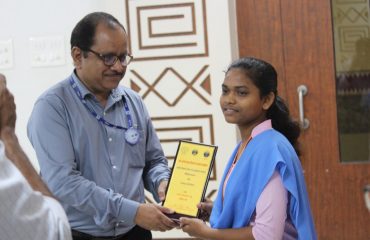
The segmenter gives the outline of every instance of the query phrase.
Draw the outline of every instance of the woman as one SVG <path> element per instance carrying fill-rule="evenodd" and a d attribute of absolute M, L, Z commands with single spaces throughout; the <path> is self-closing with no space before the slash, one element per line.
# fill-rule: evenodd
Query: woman
<path fill-rule="evenodd" d="M 181 218 L 180 223 L 181 228 L 190 235 L 205 239 L 317 239 L 316 235 L 301 165 L 298 156 L 297 142 L 300 132 L 299 126 L 290 117 L 288 108 L 277 94 L 277 74 L 274 68 L 267 62 L 251 57 L 237 60 L 229 66 L 222 86 L 222 95 L 220 99 L 220 103 L 226 122 L 238 125 L 241 137 L 241 141 L 232 154 L 222 179 L 217 198 L 212 208 L 209 203 L 202 203 L 198 207 L 205 211 L 212 209 L 210 220 L 211 228 L 199 219 Z"/>

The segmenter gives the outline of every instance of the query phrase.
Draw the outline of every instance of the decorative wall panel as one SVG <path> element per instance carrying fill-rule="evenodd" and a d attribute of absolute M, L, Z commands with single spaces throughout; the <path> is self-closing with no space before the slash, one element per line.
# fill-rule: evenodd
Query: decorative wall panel
<path fill-rule="evenodd" d="M 126 27 L 129 38 L 129 50 L 134 57 L 133 61 L 128 67 L 124 81 L 126 85 L 138 93 L 144 100 L 170 166 L 172 167 L 178 145 L 179 140 L 186 140 L 219 146 L 205 197 L 214 199 L 217 193 L 219 181 L 227 161 L 237 139 L 235 127 L 226 123 L 219 107 L 219 97 L 224 76 L 224 70 L 231 61 L 230 29 L 228 14 L 228 1 L 192 0 L 125 0 Z M 153 232 L 154 239 L 189 239 L 188 235 L 179 230 L 174 229 L 168 232 Z M 152 195 L 146 192 L 146 201 L 154 203 Z"/>
<path fill-rule="evenodd" d="M 193 92 L 204 104 L 210 105 L 211 89 L 211 82 L 209 73 L 207 71 L 208 66 L 204 65 L 199 71 L 193 73 L 196 75 L 191 79 L 187 79 L 181 75 L 181 69 L 177 70 L 172 67 L 167 67 L 159 74 L 160 75 L 150 79 L 146 78 L 136 70 L 131 70 L 132 76 L 130 79 L 131 88 L 138 92 L 144 100 L 149 94 L 154 94 L 168 106 L 171 107 L 175 106 L 183 97 L 188 91 Z M 167 90 L 171 88 L 171 92 Z"/>
<path fill-rule="evenodd" d="M 206 19 L 206 13 L 205 0 L 191 0 L 153 1 L 134 1 L 126 0 L 126 12 L 128 27 L 128 32 L 131 39 L 130 50 L 135 53 L 135 61 L 159 59 L 208 56 L 207 30 Z"/>

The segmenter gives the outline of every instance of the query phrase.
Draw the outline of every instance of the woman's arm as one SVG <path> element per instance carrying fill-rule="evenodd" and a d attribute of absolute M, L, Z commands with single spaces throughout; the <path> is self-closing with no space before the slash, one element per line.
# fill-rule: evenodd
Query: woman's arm
<path fill-rule="evenodd" d="M 284 232 L 285 222 L 288 214 L 286 214 L 288 201 L 287 196 L 287 191 L 283 184 L 279 174 L 276 170 L 262 192 L 257 202 L 255 219 L 253 216 L 250 225 L 242 228 L 228 229 L 214 229 L 205 224 L 204 222 L 198 219 L 184 218 L 181 219 L 181 226 L 184 232 L 186 232 L 191 236 L 192 236 L 204 239 L 230 240 L 247 239 L 257 239 L 261 240 L 282 239 Z"/>
<path fill-rule="evenodd" d="M 211 240 L 253 240 L 254 238 L 252 234 L 252 228 L 249 226 L 241 228 L 219 229 L 214 229 L 208 226 L 206 223 L 199 219 L 185 218 L 180 218 L 180 226 L 184 232 L 188 233 L 191 236 L 204 239 Z"/>
<path fill-rule="evenodd" d="M 253 235 L 256 239 L 261 240 L 269 240 L 282 239 L 283 237 L 285 225 L 287 217 L 288 194 L 283 184 L 280 174 L 276 171 L 275 171 L 259 197 L 256 206 L 255 213 L 255 218 L 252 217 L 250 225 L 252 226 Z"/>

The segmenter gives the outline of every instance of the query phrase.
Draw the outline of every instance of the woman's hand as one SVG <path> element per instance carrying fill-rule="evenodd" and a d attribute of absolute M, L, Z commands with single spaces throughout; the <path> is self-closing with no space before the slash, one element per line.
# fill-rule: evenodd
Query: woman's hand
<path fill-rule="evenodd" d="M 206 199 L 205 202 L 202 202 L 197 205 L 197 208 L 200 209 L 200 218 L 205 221 L 209 221 L 209 218 L 213 207 L 213 203 L 210 199 Z"/>
<path fill-rule="evenodd" d="M 199 238 L 203 238 L 207 237 L 207 231 L 211 230 L 211 228 L 203 221 L 199 219 L 194 218 L 190 218 L 182 217 L 178 220 L 180 220 L 180 227 L 183 231 L 187 233 L 191 236 Z"/>

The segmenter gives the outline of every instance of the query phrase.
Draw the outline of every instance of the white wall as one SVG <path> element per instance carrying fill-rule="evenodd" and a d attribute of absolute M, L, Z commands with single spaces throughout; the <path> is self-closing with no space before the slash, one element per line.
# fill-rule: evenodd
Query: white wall
<path fill-rule="evenodd" d="M 73 68 L 69 52 L 70 47 L 69 42 L 71 32 L 76 23 L 86 14 L 93 11 L 105 11 L 112 14 L 123 22 L 124 18 L 124 1 L 120 0 L 109 0 L 105 1 L 97 0 L 85 0 L 81 1 L 69 0 L 0 0 L 0 42 L 12 39 L 13 51 L 13 66 L 10 68 L 0 69 L 0 72 L 6 75 L 9 88 L 14 95 L 17 107 L 17 124 L 16 131 L 22 146 L 36 168 L 38 169 L 37 161 L 32 147 L 28 140 L 26 132 L 26 125 L 35 101 L 40 94 L 50 86 L 63 79 L 71 72 Z M 65 56 L 66 63 L 62 65 L 53 67 L 32 67 L 30 63 L 30 37 L 45 37 L 47 36 L 60 36 L 64 38 L 65 42 Z"/>

